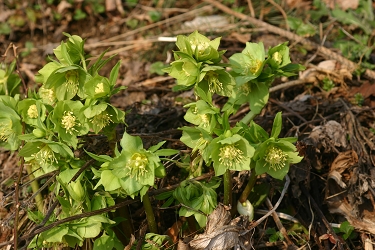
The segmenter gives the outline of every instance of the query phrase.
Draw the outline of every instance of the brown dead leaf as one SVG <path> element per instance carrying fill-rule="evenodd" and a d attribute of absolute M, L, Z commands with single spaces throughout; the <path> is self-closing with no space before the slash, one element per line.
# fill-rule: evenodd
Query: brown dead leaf
<path fill-rule="evenodd" d="M 357 230 L 368 232 L 368 233 L 375 234 L 375 222 L 374 220 L 375 216 L 375 212 L 366 210 L 363 214 L 363 217 L 359 217 L 354 213 L 352 212 L 355 210 L 348 202 L 344 201 L 340 202 L 336 202 L 335 204 L 329 204 L 329 209 L 330 213 L 338 213 L 344 216 L 347 221 Z"/>
<path fill-rule="evenodd" d="M 175 222 L 169 229 L 168 227 L 167 234 L 173 241 L 175 244 L 178 240 L 178 236 L 179 237 L 180 230 L 182 227 L 182 222 L 180 221 Z"/>
<path fill-rule="evenodd" d="M 72 7 L 72 5 L 66 1 L 62 1 L 58 4 L 57 9 L 57 13 L 62 14 L 66 8 L 67 9 L 68 9 Z"/>
<path fill-rule="evenodd" d="M 352 88 L 351 93 L 352 91 L 353 96 L 358 93 L 362 94 L 362 95 L 365 99 L 371 96 L 374 96 L 375 98 L 375 84 L 373 84 L 369 82 L 365 82 L 365 83 L 360 86 L 361 87 Z"/>
<path fill-rule="evenodd" d="M 357 9 L 359 4 L 359 0 L 323 0 L 323 2 L 325 2 L 329 8 L 334 9 L 337 5 L 340 9 L 345 10 L 346 10 L 350 8 L 353 9 Z"/>
<path fill-rule="evenodd" d="M 0 12 L 0 23 L 5 22 L 8 18 L 8 17 L 12 16 L 15 12 L 15 10 L 4 10 Z"/>
<path fill-rule="evenodd" d="M 326 124 L 322 126 L 318 126 L 313 129 L 309 137 L 313 140 L 316 145 L 319 145 L 325 148 L 327 150 L 324 152 L 329 152 L 334 147 L 344 147 L 344 149 L 347 145 L 346 135 L 345 131 L 341 125 L 341 124 L 333 120 L 329 120 Z"/>
<path fill-rule="evenodd" d="M 208 217 L 206 227 L 206 231 L 202 234 L 196 236 L 189 244 L 192 249 L 201 250 L 221 250 L 230 249 L 234 247 L 245 249 L 249 246 L 249 242 L 248 238 L 244 237 L 248 232 L 242 234 L 241 232 L 248 224 L 248 220 L 244 219 L 240 217 L 235 219 L 231 221 L 230 209 L 222 204 L 219 204 L 215 210 Z"/>

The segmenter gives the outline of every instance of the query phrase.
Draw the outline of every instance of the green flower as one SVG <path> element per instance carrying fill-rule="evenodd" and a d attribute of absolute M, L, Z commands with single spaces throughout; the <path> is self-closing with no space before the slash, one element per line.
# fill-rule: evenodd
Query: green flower
<path fill-rule="evenodd" d="M 302 157 L 298 156 L 295 146 L 290 142 L 294 141 L 290 138 L 281 138 L 277 139 L 271 138 L 262 143 L 258 148 L 254 156 L 254 160 L 256 161 L 256 165 L 255 170 L 257 175 L 267 173 L 273 177 L 277 179 L 283 179 L 286 174 L 288 173 L 290 165 L 301 161 Z"/>
<path fill-rule="evenodd" d="M 79 101 L 73 101 L 68 100 L 62 101 L 57 102 L 55 107 L 52 113 L 51 119 L 55 126 L 55 130 L 58 132 L 59 138 L 72 147 L 76 148 L 78 141 L 76 136 L 87 134 L 89 130 L 89 127 L 85 118 L 83 114 L 80 112 L 83 106 L 83 104 Z"/>
<path fill-rule="evenodd" d="M 109 96 L 111 88 L 110 85 L 108 78 L 97 75 L 93 78 L 85 83 L 84 86 L 85 91 L 86 95 L 90 97 L 91 98 L 96 99 Z"/>
<path fill-rule="evenodd" d="M 265 52 L 264 48 L 263 43 L 251 43 L 247 42 L 245 49 L 241 53 L 237 53 L 233 55 L 229 58 L 235 75 L 236 82 L 242 84 L 258 77 L 262 72 L 265 62 L 266 62 L 265 57 Z"/>
<path fill-rule="evenodd" d="M 193 58 L 189 56 L 179 52 L 174 53 L 180 56 L 180 58 L 170 64 L 172 65 L 164 70 L 171 76 L 177 79 L 177 84 L 182 86 L 186 88 L 192 86 L 201 80 L 199 79 L 201 63 L 197 63 Z"/>
<path fill-rule="evenodd" d="M 90 128 L 92 130 L 96 133 L 99 133 L 103 128 L 112 127 L 111 124 L 115 126 L 116 124 L 120 123 L 124 123 L 125 113 L 122 111 L 105 102 L 98 102 L 97 100 L 93 100 L 90 104 L 86 103 L 82 110 L 84 115 L 88 119 Z"/>
<path fill-rule="evenodd" d="M 56 97 L 59 101 L 64 100 L 69 100 L 74 98 L 77 94 L 81 99 L 86 97 L 84 90 L 84 83 L 92 78 L 81 66 L 77 65 L 68 66 L 60 67 L 52 72 L 50 76 L 46 79 L 45 88 L 54 90 Z"/>
<path fill-rule="evenodd" d="M 31 125 L 37 126 L 38 124 L 38 120 L 42 122 L 45 120 L 46 116 L 46 109 L 42 102 L 39 100 L 29 98 L 23 100 L 19 102 L 18 107 L 18 111 L 22 117 L 24 122 Z"/>
<path fill-rule="evenodd" d="M 233 96 L 231 98 L 228 102 L 233 102 L 237 105 L 241 105 L 245 103 L 249 103 L 251 111 L 255 113 L 255 114 L 259 114 L 263 108 L 267 104 L 269 97 L 269 87 L 266 83 L 258 82 L 253 80 L 248 82 L 242 83 L 237 83 L 237 86 L 233 92 Z"/>
<path fill-rule="evenodd" d="M 216 138 L 211 141 L 207 149 L 207 152 L 210 152 L 214 167 L 216 176 L 222 175 L 228 170 L 237 170 L 235 171 L 250 170 L 250 162 L 255 150 L 248 142 L 245 138 L 237 134 L 232 135 L 232 131 L 228 131 Z"/>
<path fill-rule="evenodd" d="M 129 196 L 133 197 L 139 194 L 142 196 L 147 192 L 148 188 L 154 185 L 155 177 L 165 177 L 165 170 L 159 156 L 168 156 L 177 153 L 177 150 L 159 149 L 164 143 L 164 141 L 152 147 L 147 150 L 143 148 L 142 138 L 131 136 L 125 132 L 120 143 L 123 149 L 120 155 L 109 163 L 109 168 L 112 169 L 112 174 L 117 177 L 121 186 Z"/>
<path fill-rule="evenodd" d="M 211 94 L 218 94 L 218 95 L 230 97 L 234 88 L 236 84 L 233 77 L 221 66 L 212 66 L 206 65 L 202 70 L 199 78 L 202 79 L 198 84 L 199 87 L 204 90 L 208 90 Z"/>
<path fill-rule="evenodd" d="M 182 136 L 180 139 L 183 143 L 192 149 L 192 153 L 194 153 L 198 150 L 202 156 L 204 152 L 212 138 L 208 131 L 200 127 L 181 127 L 183 128 L 179 128 L 184 132 L 182 132 Z"/>
<path fill-rule="evenodd" d="M 287 42 L 280 44 L 268 50 L 268 58 L 267 62 L 273 69 L 277 69 L 287 65 L 291 63 L 291 61 L 289 55 L 289 49 L 287 45 L 289 43 Z"/>
<path fill-rule="evenodd" d="M 0 116 L 0 145 L 7 149 L 13 150 L 17 150 L 19 148 L 21 141 L 17 137 L 22 134 L 22 129 L 21 120 L 19 116 L 14 109 L 10 103 L 5 104 L 1 98 L 0 100 L 0 111 L 1 109 Z M 15 100 L 11 97 L 4 97 L 4 99 L 10 99 Z"/>
<path fill-rule="evenodd" d="M 177 36 L 177 40 L 176 44 L 180 51 L 185 53 L 190 56 L 192 56 L 197 62 L 216 63 L 221 62 L 221 56 L 226 51 L 218 51 L 219 44 L 221 38 L 219 37 L 211 41 L 205 36 L 198 33 L 198 30 L 187 36 L 181 35 Z"/>
<path fill-rule="evenodd" d="M 212 132 L 215 127 L 217 123 L 217 121 L 215 115 L 219 113 L 219 109 L 210 105 L 204 101 L 203 100 L 199 100 L 199 101 L 185 105 L 184 107 L 189 108 L 184 116 L 185 120 L 206 130 L 210 132 Z"/>
<path fill-rule="evenodd" d="M 53 105 L 54 105 L 57 100 L 55 93 L 53 89 L 49 89 L 44 86 L 41 86 L 38 91 L 39 96 L 44 104 Z"/>
<path fill-rule="evenodd" d="M 264 139 L 264 141 L 260 143 L 256 150 L 253 158 L 256 162 L 255 169 L 257 175 L 267 173 L 273 177 L 277 179 L 283 179 L 289 170 L 290 164 L 298 163 L 302 160 L 302 156 L 301 158 L 296 151 L 296 147 L 292 143 L 296 141 L 296 138 L 278 138 L 281 131 L 281 126 L 282 122 L 281 111 L 275 117 L 271 134 L 271 137 L 265 138 L 266 133 L 259 126 L 257 129 Z"/>
<path fill-rule="evenodd" d="M 34 174 L 38 176 L 59 169 L 59 162 L 61 158 L 64 162 L 74 157 L 73 153 L 69 147 L 63 143 L 56 142 L 43 139 L 38 139 L 27 142 L 24 146 L 19 152 L 19 156 L 25 157 L 25 161 L 32 165 L 33 171 L 38 171 Z"/>

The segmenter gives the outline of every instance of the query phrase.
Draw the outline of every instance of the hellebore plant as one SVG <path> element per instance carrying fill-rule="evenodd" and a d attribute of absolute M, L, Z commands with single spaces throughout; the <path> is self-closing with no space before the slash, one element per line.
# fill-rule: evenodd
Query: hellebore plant
<path fill-rule="evenodd" d="M 98 72 L 111 58 L 103 59 L 104 53 L 95 61 L 91 63 L 84 51 L 84 41 L 80 36 L 65 34 L 68 38 L 66 42 L 62 42 L 54 51 L 55 58 L 41 69 L 35 78 L 38 83 L 42 84 L 39 90 L 29 90 L 26 97 L 21 100 L 19 88 L 21 80 L 13 71 L 16 66 L 16 60 L 4 70 L 0 70 L 0 146 L 9 150 L 18 150 L 18 154 L 23 160 L 30 178 L 41 176 L 55 171 L 57 182 L 52 185 L 52 190 L 61 206 L 63 213 L 54 212 L 48 219 L 48 223 L 52 223 L 59 219 L 107 207 L 113 204 L 113 200 L 105 190 L 95 191 L 91 188 L 98 184 L 92 181 L 93 172 L 87 170 L 82 172 L 79 176 L 73 177 L 84 164 L 84 160 L 76 157 L 73 152 L 81 149 L 84 141 L 83 137 L 101 134 L 114 141 L 114 128 L 120 123 L 124 123 L 125 113 L 109 104 L 109 98 L 123 88 L 115 88 L 120 62 L 114 66 L 109 77 L 100 76 Z M 36 248 L 40 246 L 51 247 L 61 244 L 72 247 L 81 246 L 87 238 L 96 238 L 101 242 L 100 231 L 106 232 L 101 237 L 110 235 L 115 237 L 110 225 L 116 223 L 101 215 L 67 223 L 41 234 L 33 240 L 29 247 Z M 37 181 L 32 181 L 31 185 L 35 198 L 38 212 L 29 211 L 29 217 L 38 223 L 43 221 L 45 205 Z M 106 199 L 99 202 L 99 194 Z"/>
<path fill-rule="evenodd" d="M 100 179 L 95 188 L 95 189 L 102 185 L 103 185 L 105 191 L 121 193 L 125 194 L 133 198 L 139 194 L 143 202 L 146 213 L 150 231 L 153 233 L 157 233 L 157 228 L 153 212 L 147 191 L 154 186 L 155 178 L 162 178 L 166 175 L 164 166 L 161 162 L 160 156 L 169 156 L 178 153 L 178 150 L 166 149 L 159 149 L 165 142 L 161 142 L 156 145 L 151 147 L 147 150 L 143 148 L 143 144 L 141 138 L 132 136 L 125 132 L 120 142 L 123 151 L 117 153 L 116 158 L 103 157 L 104 163 L 99 171 L 95 171 L 95 175 Z M 99 156 L 88 153 L 94 158 L 100 160 Z"/>
<path fill-rule="evenodd" d="M 66 218 L 114 206 L 116 198 L 141 197 L 149 225 L 150 238 L 159 238 L 154 234 L 158 231 L 147 190 L 155 187 L 155 180 L 167 175 L 162 161 L 172 161 L 166 157 L 177 154 L 176 150 L 162 148 L 164 141 L 145 149 L 141 138 L 124 133 L 117 148 L 116 126 L 124 122 L 125 112 L 111 105 L 110 98 L 122 89 L 115 87 L 120 67 L 120 61 L 112 68 L 109 77 L 101 76 L 98 71 L 113 57 L 104 59 L 105 51 L 93 62 L 84 51 L 84 41 L 80 36 L 66 34 L 67 40 L 54 49 L 54 57 L 39 71 L 34 80 L 41 85 L 39 89 L 24 91 L 28 95 L 22 99 L 20 93 L 20 78 L 14 73 L 16 61 L 0 71 L 0 146 L 8 150 L 17 151 L 29 173 L 38 211 L 28 210 L 28 217 L 36 223 L 52 224 Z M 222 63 L 223 50 L 219 50 L 220 38 L 211 40 L 195 31 L 188 36 L 178 36 L 176 44 L 179 50 L 174 52 L 175 59 L 165 71 L 177 80 L 174 90 L 194 90 L 196 100 L 186 105 L 185 120 L 193 125 L 180 128 L 182 132 L 181 141 L 191 149 L 191 155 L 187 157 L 189 163 L 176 161 L 177 166 L 186 165 L 187 177 L 176 190 L 159 195 L 158 199 L 168 199 L 164 205 L 182 204 L 178 215 L 187 217 L 189 222 L 194 218 L 202 228 L 205 224 L 207 215 L 213 211 L 217 204 L 217 190 L 223 177 L 224 201 L 226 205 L 232 204 L 231 189 L 231 171 L 251 171 L 248 183 L 238 201 L 238 211 L 252 219 L 253 207 L 248 198 L 258 175 L 267 173 L 274 178 L 282 180 L 289 171 L 289 166 L 301 160 L 294 145 L 296 138 L 279 138 L 282 125 L 282 114 L 277 112 L 270 135 L 253 121 L 268 102 L 270 85 L 276 77 L 292 75 L 303 67 L 290 62 L 287 42 L 265 50 L 262 43 L 246 43 L 244 50 L 231 56 L 228 63 Z M 76 247 L 88 242 L 96 249 L 124 249 L 111 227 L 120 222 L 105 213 L 64 222 L 35 236 L 28 247 L 37 249 L 43 247 Z M 50 186 L 50 190 L 61 208 L 45 213 L 46 206 L 37 182 L 32 177 L 45 178 L 52 175 L 58 180 Z M 110 150 L 106 154 L 88 151 L 94 147 L 86 147 L 90 138 L 107 138 Z M 247 103 L 251 110 L 236 124 L 231 126 L 228 119 Z M 217 175 L 206 183 L 189 179 L 200 175 L 210 167 Z M 213 100 L 216 94 L 225 97 L 227 101 L 222 107 L 218 107 Z M 194 228 L 194 223 L 189 223 L 190 230 Z M 161 243 L 165 237 L 159 237 Z"/>
<path fill-rule="evenodd" d="M 291 64 L 287 42 L 269 49 L 267 54 L 262 43 L 246 43 L 245 49 L 240 53 L 236 53 L 229 58 L 229 64 L 223 64 L 221 58 L 225 51 L 219 51 L 220 37 L 210 41 L 207 37 L 195 32 L 187 36 L 178 36 L 176 44 L 179 50 L 174 52 L 175 61 L 164 70 L 177 80 L 175 90 L 183 90 L 193 88 L 197 101 L 186 105 L 188 109 L 184 118 L 196 127 L 183 127 L 181 141 L 192 149 L 192 155 L 195 161 L 193 169 L 201 169 L 202 164 L 213 167 L 216 176 L 223 175 L 224 191 L 224 205 L 232 204 L 231 191 L 231 171 L 251 170 L 251 176 L 248 184 L 240 198 L 240 213 L 246 214 L 253 218 L 252 206 L 247 199 L 258 175 L 266 173 L 277 179 L 282 180 L 289 170 L 289 164 L 297 163 L 302 159 L 298 154 L 294 145 L 296 138 L 278 138 L 281 131 L 282 122 L 281 113 L 276 114 L 271 136 L 268 136 L 267 132 L 253 121 L 254 117 L 259 114 L 268 101 L 269 95 L 269 87 L 275 78 L 281 76 L 290 76 L 304 68 L 299 65 Z M 241 121 L 231 128 L 228 121 L 229 116 L 235 114 L 241 106 L 247 103 L 250 107 L 250 111 Z M 212 98 L 214 94 L 228 97 L 227 103 L 220 109 L 213 103 Z"/>

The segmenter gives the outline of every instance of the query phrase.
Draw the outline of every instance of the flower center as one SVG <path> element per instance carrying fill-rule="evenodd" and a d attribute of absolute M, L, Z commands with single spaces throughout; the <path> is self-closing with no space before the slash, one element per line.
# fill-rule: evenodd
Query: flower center
<path fill-rule="evenodd" d="M 129 161 L 127 162 L 126 167 L 127 168 L 130 170 L 127 175 L 128 175 L 133 178 L 135 177 L 137 181 L 139 178 L 144 176 L 148 171 L 146 168 L 148 161 L 147 157 L 143 154 L 138 153 L 134 153 Z"/>
<path fill-rule="evenodd" d="M 209 118 L 207 114 L 204 114 L 200 115 L 200 116 L 202 123 L 203 127 L 207 127 L 209 124 Z"/>
<path fill-rule="evenodd" d="M 38 112 L 37 107 L 34 103 L 33 105 L 31 105 L 28 109 L 27 113 L 30 118 L 37 118 L 38 116 Z"/>
<path fill-rule="evenodd" d="M 251 64 L 247 64 L 248 68 L 249 71 L 254 74 L 259 71 L 260 68 L 262 64 L 263 63 L 259 60 L 253 60 Z"/>
<path fill-rule="evenodd" d="M 104 111 L 99 114 L 93 117 L 91 121 L 93 124 L 101 129 L 105 127 L 110 123 L 112 122 L 110 115 L 106 112 Z"/>
<path fill-rule="evenodd" d="M 56 163 L 58 162 L 54 154 L 54 153 L 48 145 L 44 145 L 37 153 L 32 155 L 35 159 L 40 165 L 49 164 Z"/>
<path fill-rule="evenodd" d="M 282 62 L 282 57 L 281 53 L 277 52 L 275 52 L 272 56 L 273 59 L 279 64 L 283 63 Z"/>
<path fill-rule="evenodd" d="M 240 94 L 244 94 L 242 95 L 247 96 L 251 91 L 251 87 L 249 82 L 246 83 L 245 82 L 242 86 L 241 84 L 240 90 Z"/>
<path fill-rule="evenodd" d="M 281 169 L 284 167 L 285 167 L 287 160 L 287 154 L 285 153 L 280 149 L 276 147 L 271 147 L 267 152 L 265 156 L 265 160 L 268 164 L 269 162 L 270 168 L 271 168 L 276 171 Z"/>
<path fill-rule="evenodd" d="M 239 149 L 234 146 L 236 145 L 227 145 L 220 148 L 219 157 L 219 162 L 227 167 L 231 167 L 236 164 L 243 162 L 244 158 L 244 152 Z"/>
<path fill-rule="evenodd" d="M 222 91 L 223 89 L 223 84 L 219 81 L 217 73 L 209 72 L 207 74 L 207 78 L 209 90 L 212 93 L 218 93 Z"/>
<path fill-rule="evenodd" d="M 105 92 L 104 91 L 104 85 L 101 81 L 100 83 L 96 85 L 95 89 L 95 93 L 98 94 Z"/>
<path fill-rule="evenodd" d="M 43 102 L 51 105 L 54 104 L 56 98 L 55 95 L 54 91 L 51 89 L 47 89 L 42 86 L 39 90 L 39 94 L 43 101 Z"/>
<path fill-rule="evenodd" d="M 13 133 L 12 128 L 11 130 L 12 125 L 12 121 L 10 119 L 5 122 L 1 121 L 0 132 L 0 141 L 4 141 L 4 142 L 8 141 L 8 139 Z"/>
<path fill-rule="evenodd" d="M 192 50 L 195 51 L 197 48 L 199 54 L 203 54 L 206 49 L 210 46 L 208 42 L 201 42 L 195 39 L 193 40 L 190 41 L 190 42 Z"/>
<path fill-rule="evenodd" d="M 66 72 L 65 76 L 66 80 L 65 84 L 68 92 L 76 93 L 78 89 L 78 86 L 79 74 L 77 70 L 70 70 Z"/>
<path fill-rule="evenodd" d="M 64 114 L 61 121 L 62 127 L 66 129 L 67 133 L 72 134 L 74 130 L 74 132 L 79 132 L 74 128 L 77 124 L 78 125 L 80 124 L 76 122 L 76 118 L 73 114 L 73 112 L 69 111 L 64 111 Z"/>

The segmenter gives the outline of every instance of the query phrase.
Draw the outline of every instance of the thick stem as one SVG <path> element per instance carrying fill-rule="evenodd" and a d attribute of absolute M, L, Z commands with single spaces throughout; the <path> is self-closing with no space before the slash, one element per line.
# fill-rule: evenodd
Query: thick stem
<path fill-rule="evenodd" d="M 38 209 L 42 214 L 43 212 L 43 198 L 40 192 L 39 191 L 39 184 L 35 179 L 34 174 L 33 176 L 31 165 L 27 164 L 29 165 L 26 165 L 26 169 L 30 180 L 34 180 L 30 183 L 33 193 L 36 194 L 35 198 L 35 202 Z"/>
<path fill-rule="evenodd" d="M 143 197 L 143 205 L 145 210 L 148 223 L 149 229 L 150 232 L 153 233 L 157 234 L 158 232 L 156 223 L 155 218 L 151 204 L 148 193 L 146 193 Z"/>
<path fill-rule="evenodd" d="M 232 201 L 232 180 L 230 170 L 227 169 L 223 176 L 224 188 L 224 199 L 223 201 L 224 205 L 230 205 Z"/>
<path fill-rule="evenodd" d="M 246 124 L 249 124 L 255 117 L 255 116 L 259 114 L 257 114 L 250 110 L 248 114 L 244 117 L 241 119 L 241 123 L 242 122 Z"/>
<path fill-rule="evenodd" d="M 248 182 L 239 199 L 239 200 L 241 204 L 245 203 L 251 191 L 255 184 L 257 177 L 255 173 L 255 169 L 253 168 L 252 167 L 250 174 L 250 176 Z"/>

